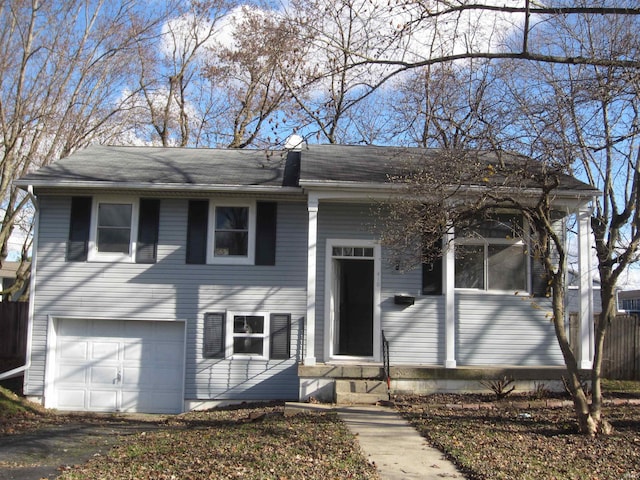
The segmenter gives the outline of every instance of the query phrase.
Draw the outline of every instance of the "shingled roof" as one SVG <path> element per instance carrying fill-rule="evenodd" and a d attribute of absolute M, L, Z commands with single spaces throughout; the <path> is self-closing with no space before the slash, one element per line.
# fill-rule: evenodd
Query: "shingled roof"
<path fill-rule="evenodd" d="M 441 154 L 440 150 L 395 147 L 327 145 L 307 145 L 297 152 L 255 150 L 143 147 L 92 146 L 27 175 L 16 182 L 20 187 L 77 188 L 128 188 L 194 190 L 210 191 L 228 188 L 252 190 L 259 189 L 286 191 L 299 191 L 303 188 L 330 186 L 382 186 L 391 184 L 390 177 L 406 174 L 416 162 L 434 169 L 440 168 Z M 568 175 L 562 175 L 560 189 L 582 193 L 598 193 L 592 187 Z M 502 154 L 501 159 L 508 165 L 536 164 L 526 158 L 510 154 Z M 488 164 L 497 164 L 497 154 L 472 152 L 472 158 Z"/>
<path fill-rule="evenodd" d="M 82 186 L 101 187 L 134 185 L 151 187 L 155 186 L 261 186 L 272 187 L 295 186 L 295 180 L 285 179 L 286 156 L 279 152 L 271 154 L 260 150 L 175 148 L 149 147 L 92 146 L 25 176 L 19 181 L 19 185 L 30 184 L 36 186 Z"/>

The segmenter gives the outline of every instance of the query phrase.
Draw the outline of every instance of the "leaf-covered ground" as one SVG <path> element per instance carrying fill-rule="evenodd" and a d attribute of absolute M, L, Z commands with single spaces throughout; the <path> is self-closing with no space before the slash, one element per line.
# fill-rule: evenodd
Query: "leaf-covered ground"
<path fill-rule="evenodd" d="M 640 480 L 640 405 L 627 405 L 607 406 L 604 412 L 615 428 L 614 434 L 593 439 L 577 433 L 573 411 L 570 407 L 550 408 L 537 401 L 523 408 L 522 404 L 516 406 L 508 399 L 489 409 L 485 399 L 456 399 L 457 406 L 451 406 L 451 397 L 411 397 L 400 400 L 398 407 L 429 441 L 448 455 L 465 473 L 470 480 L 538 480 L 543 479 Z M 473 408 L 460 408 L 462 403 L 474 403 Z"/>
<path fill-rule="evenodd" d="M 108 454 L 94 457 L 89 463 L 74 466 L 63 473 L 62 479 L 275 479 L 377 479 L 375 470 L 360 453 L 357 441 L 333 414 L 284 417 L 282 405 L 245 405 L 240 408 L 188 413 L 158 421 L 143 432 L 122 436 Z M 577 433 L 571 407 L 547 407 L 540 401 L 524 404 L 512 396 L 501 402 L 488 403 L 486 397 L 440 395 L 427 397 L 404 397 L 397 399 L 396 406 L 432 444 L 439 448 L 461 467 L 469 480 L 515 479 L 520 480 L 538 479 L 640 480 L 640 404 L 608 405 L 604 412 L 615 428 L 614 434 L 591 439 Z M 99 424 L 122 422 L 122 418 L 107 416 L 77 416 L 55 415 L 0 389 L 0 436 L 29 432 L 68 422 L 87 422 Z M 630 385 L 608 384 L 609 395 L 623 400 L 640 398 L 640 382 Z M 475 404 L 475 408 L 459 408 L 470 404 Z"/>
<path fill-rule="evenodd" d="M 106 456 L 96 458 L 84 465 L 74 467 L 63 474 L 60 479 L 159 479 L 267 479 L 282 480 L 305 479 L 378 479 L 375 469 L 361 454 L 357 442 L 334 414 L 285 417 L 281 406 L 236 409 L 184 414 L 169 421 L 167 427 L 157 431 L 143 433 L 126 438 Z"/>

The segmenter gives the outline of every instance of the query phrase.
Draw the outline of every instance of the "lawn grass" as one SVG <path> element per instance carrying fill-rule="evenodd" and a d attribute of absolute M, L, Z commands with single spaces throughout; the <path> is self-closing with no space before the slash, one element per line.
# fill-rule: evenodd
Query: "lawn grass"
<path fill-rule="evenodd" d="M 618 380 L 602 379 L 601 382 L 604 395 L 615 396 L 634 394 L 640 394 L 640 381 Z"/>
<path fill-rule="evenodd" d="M 106 456 L 96 458 L 84 465 L 70 469 L 58 478 L 66 480 L 95 479 L 223 479 L 272 480 L 315 479 L 378 479 L 375 469 L 361 454 L 357 441 L 333 413 L 284 417 L 282 406 L 248 408 L 187 413 L 171 420 L 167 428 L 126 438 Z"/>

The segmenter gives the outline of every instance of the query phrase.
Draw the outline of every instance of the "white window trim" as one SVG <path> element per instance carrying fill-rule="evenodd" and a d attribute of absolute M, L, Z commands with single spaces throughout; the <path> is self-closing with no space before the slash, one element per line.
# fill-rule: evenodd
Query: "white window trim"
<path fill-rule="evenodd" d="M 139 199 L 132 197 L 99 196 L 93 198 L 90 231 L 88 250 L 88 261 L 123 262 L 134 263 L 136 254 L 136 245 L 138 232 L 139 212 Z M 129 254 L 120 253 L 100 252 L 97 249 L 98 210 L 100 203 L 120 204 L 132 206 L 131 224 L 129 246 Z"/>
<path fill-rule="evenodd" d="M 271 335 L 270 328 L 270 313 L 263 311 L 256 312 L 238 311 L 227 311 L 225 322 L 225 358 L 236 359 L 245 359 L 268 360 L 270 352 L 270 339 Z M 262 316 L 264 319 L 264 330 L 262 334 L 250 334 L 251 336 L 263 339 L 263 355 L 235 353 L 233 352 L 234 336 L 234 320 L 235 316 Z"/>
<path fill-rule="evenodd" d="M 454 252 L 457 245 L 483 246 L 484 250 L 483 257 L 483 274 L 484 288 L 455 287 L 455 291 L 468 292 L 504 293 L 513 294 L 516 292 L 528 292 L 531 290 L 530 271 L 530 263 L 526 257 L 530 247 L 529 243 L 529 225 L 525 218 L 523 218 L 523 228 L 524 236 L 515 238 L 483 237 L 478 235 L 474 235 L 467 237 L 454 237 Z M 522 246 L 525 258 L 524 263 L 524 284 L 522 289 L 512 289 L 508 290 L 492 289 L 488 289 L 489 281 L 489 260 L 488 249 L 490 245 Z"/>
<path fill-rule="evenodd" d="M 223 199 L 218 199 L 209 201 L 208 223 L 209 227 L 207 234 L 207 264 L 254 265 L 255 261 L 256 223 L 256 202 L 250 202 L 227 201 Z M 215 256 L 214 252 L 215 232 L 215 215 L 216 207 L 245 207 L 249 209 L 249 213 L 248 252 L 247 256 Z"/>

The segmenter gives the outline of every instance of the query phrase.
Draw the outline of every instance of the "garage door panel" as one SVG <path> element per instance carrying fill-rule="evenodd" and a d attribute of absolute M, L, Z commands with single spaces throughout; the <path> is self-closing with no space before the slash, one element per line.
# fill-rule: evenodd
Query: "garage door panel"
<path fill-rule="evenodd" d="M 75 365 L 72 364 L 68 365 L 59 365 L 58 367 L 57 378 L 62 381 L 66 384 L 76 384 L 84 386 L 87 381 L 87 369 L 82 365 Z"/>
<path fill-rule="evenodd" d="M 184 324 L 175 322 L 123 321 L 62 319 L 57 321 L 57 339 L 55 377 L 53 383 L 57 398 L 56 407 L 75 410 L 153 412 L 174 413 L 182 411 L 184 372 Z M 92 334 L 86 337 L 76 335 L 82 331 Z"/>
<path fill-rule="evenodd" d="M 183 348 L 176 348 L 175 344 L 164 343 L 157 346 L 156 358 L 163 364 L 168 366 L 173 365 L 181 364 L 183 360 Z"/>
<path fill-rule="evenodd" d="M 123 336 L 123 328 L 122 321 L 108 320 L 94 320 L 90 322 L 90 336 L 94 337 L 113 338 L 119 338 Z"/>
<path fill-rule="evenodd" d="M 123 335 L 129 338 L 143 338 L 147 339 L 152 337 L 154 330 L 154 326 L 153 322 L 130 322 L 124 325 L 124 331 Z"/>
<path fill-rule="evenodd" d="M 86 320 L 82 319 L 65 319 L 64 322 L 58 324 L 57 330 L 58 336 L 67 336 L 86 337 L 90 335 L 91 323 Z"/>
<path fill-rule="evenodd" d="M 76 410 L 86 410 L 86 391 L 83 389 L 57 389 L 57 404 L 59 409 Z"/>
<path fill-rule="evenodd" d="M 155 337 L 158 342 L 166 342 L 173 343 L 173 339 L 175 338 L 175 334 L 177 325 L 174 323 L 164 322 L 166 323 L 157 323 L 155 331 Z"/>
<path fill-rule="evenodd" d="M 94 366 L 90 368 L 90 377 L 89 382 L 91 386 L 100 385 L 115 385 L 118 380 L 118 370 L 117 366 Z"/>
<path fill-rule="evenodd" d="M 75 360 L 84 361 L 88 359 L 88 345 L 86 341 L 59 341 L 58 344 L 58 358 L 62 360 Z"/>
<path fill-rule="evenodd" d="M 92 342 L 91 355 L 91 360 L 96 361 L 104 361 L 116 363 L 120 360 L 120 356 L 121 344 L 118 342 L 105 342 L 95 341 Z"/>
<path fill-rule="evenodd" d="M 126 361 L 132 361 L 130 360 L 139 361 L 153 361 L 154 357 L 153 352 L 148 351 L 154 348 L 149 345 L 144 345 L 140 343 L 135 343 L 133 344 L 127 344 L 124 348 L 123 356 Z"/>
<path fill-rule="evenodd" d="M 168 408 L 165 406 L 183 402 L 181 396 L 173 392 L 167 392 L 157 391 L 153 393 L 145 392 L 140 393 L 123 391 L 122 398 L 123 412 L 148 411 L 153 411 L 156 413 L 175 413 L 175 411 Z"/>
<path fill-rule="evenodd" d="M 170 388 L 178 382 L 179 382 L 182 376 L 182 370 L 178 366 L 164 367 L 160 369 L 149 366 L 145 367 L 126 367 L 123 371 L 122 380 L 123 386 L 140 385 L 146 387 L 155 387 L 155 391 L 163 389 Z"/>
<path fill-rule="evenodd" d="M 100 390 L 96 389 L 89 392 L 89 396 L 88 409 L 92 411 L 113 411 L 117 410 L 118 400 L 117 402 L 118 392 L 115 390 Z"/>

